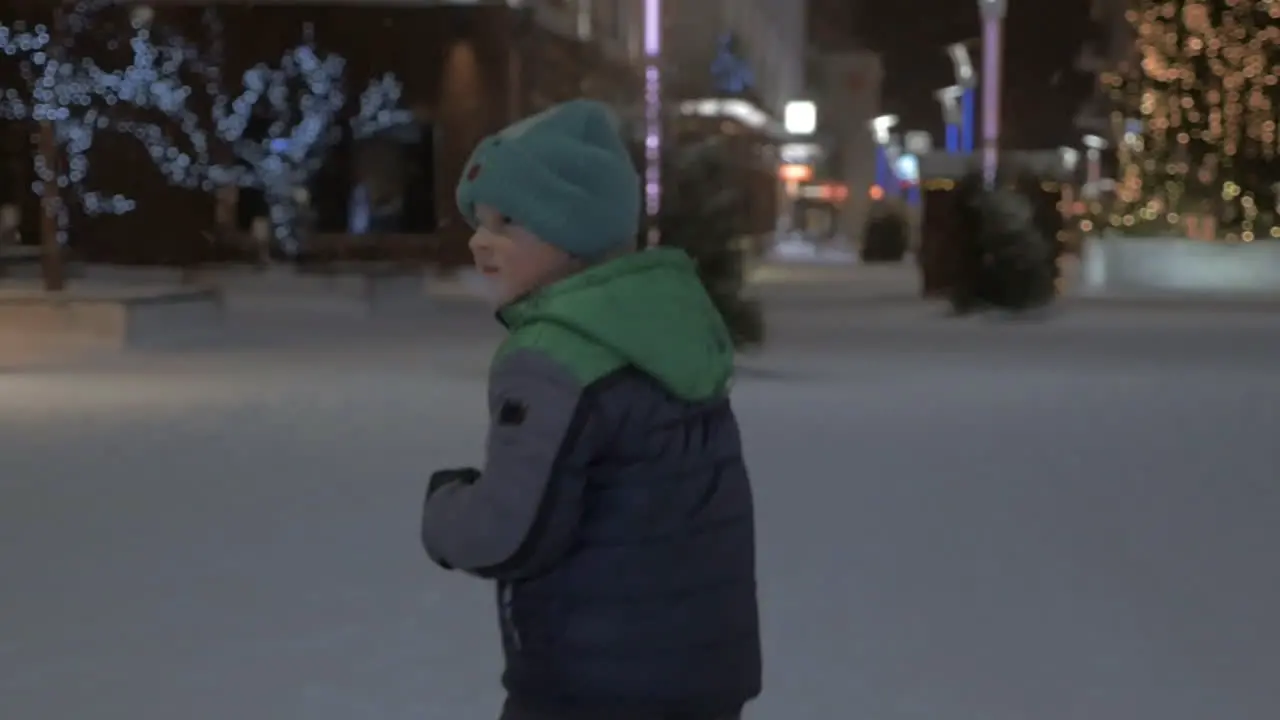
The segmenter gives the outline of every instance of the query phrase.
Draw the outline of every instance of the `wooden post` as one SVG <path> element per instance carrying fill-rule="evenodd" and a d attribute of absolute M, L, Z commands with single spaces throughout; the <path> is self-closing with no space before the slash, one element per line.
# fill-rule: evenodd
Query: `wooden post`
<path fill-rule="evenodd" d="M 62 245 L 59 239 L 59 224 L 58 220 L 60 193 L 57 177 L 59 170 L 59 155 L 53 125 L 48 121 L 39 121 L 37 151 L 53 179 L 43 181 L 41 201 L 42 216 L 41 221 L 41 260 L 43 284 L 46 291 L 55 292 L 64 291 L 66 284 L 66 275 L 62 252 Z"/>
<path fill-rule="evenodd" d="M 57 181 L 61 168 L 61 160 L 54 127 L 49 120 L 37 120 L 36 151 L 48 173 L 48 178 L 42 178 L 40 239 L 43 288 L 51 293 L 65 290 L 66 278 L 62 244 L 59 239 L 59 218 L 61 191 Z M 51 55 L 48 62 L 58 62 L 62 60 L 59 42 L 64 31 L 62 7 L 54 7 L 51 28 L 53 37 L 48 49 Z"/>

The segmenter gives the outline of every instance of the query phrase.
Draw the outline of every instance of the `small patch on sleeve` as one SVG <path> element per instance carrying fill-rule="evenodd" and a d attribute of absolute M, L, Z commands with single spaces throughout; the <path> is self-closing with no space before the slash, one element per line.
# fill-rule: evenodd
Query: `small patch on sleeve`
<path fill-rule="evenodd" d="M 518 400 L 510 399 L 505 399 L 500 407 L 497 416 L 497 424 L 500 426 L 505 426 L 509 427 L 523 424 L 527 416 L 528 409 L 526 404 Z"/>

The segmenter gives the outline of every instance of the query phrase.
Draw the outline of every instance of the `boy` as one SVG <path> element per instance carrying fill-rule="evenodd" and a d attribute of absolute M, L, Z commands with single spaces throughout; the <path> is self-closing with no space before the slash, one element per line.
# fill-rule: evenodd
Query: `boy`
<path fill-rule="evenodd" d="M 456 193 L 459 207 L 476 231 L 470 243 L 477 267 L 494 287 L 499 319 L 510 332 L 491 365 L 489 384 L 490 425 L 484 469 L 442 470 L 431 477 L 422 519 L 422 542 L 437 564 L 496 581 L 505 660 L 503 720 L 734 720 L 761 689 L 761 658 L 756 597 L 753 504 L 736 421 L 727 397 L 734 355 L 726 327 L 701 286 L 690 258 L 673 248 L 633 253 L 640 212 L 640 182 L 608 109 L 581 99 L 551 109 L 485 139 L 473 153 Z"/>

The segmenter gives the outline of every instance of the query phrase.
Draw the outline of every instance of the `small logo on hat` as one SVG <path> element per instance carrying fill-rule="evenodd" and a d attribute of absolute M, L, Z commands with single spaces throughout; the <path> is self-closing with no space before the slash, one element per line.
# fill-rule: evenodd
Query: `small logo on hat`
<path fill-rule="evenodd" d="M 472 165 L 467 174 L 467 181 L 473 181 L 477 178 L 480 173 L 481 169 L 481 165 L 478 163 Z"/>

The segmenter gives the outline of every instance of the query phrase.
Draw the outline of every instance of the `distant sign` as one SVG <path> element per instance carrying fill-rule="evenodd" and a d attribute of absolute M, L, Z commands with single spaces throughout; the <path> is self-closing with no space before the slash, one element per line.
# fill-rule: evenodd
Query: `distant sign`
<path fill-rule="evenodd" d="M 897 157 L 894 163 L 894 169 L 897 179 L 904 184 L 918 184 L 920 181 L 920 169 L 919 160 L 916 155 L 909 153 L 903 153 Z"/>
<path fill-rule="evenodd" d="M 904 139 L 904 147 L 907 152 L 916 155 L 921 155 L 929 153 L 933 150 L 933 140 L 931 134 L 925 131 L 910 131 L 905 134 Z"/>
<path fill-rule="evenodd" d="M 791 101 L 786 103 L 784 111 L 784 124 L 787 132 L 794 135 L 810 135 L 815 132 L 817 121 L 817 110 L 815 104 L 810 101 Z"/>

